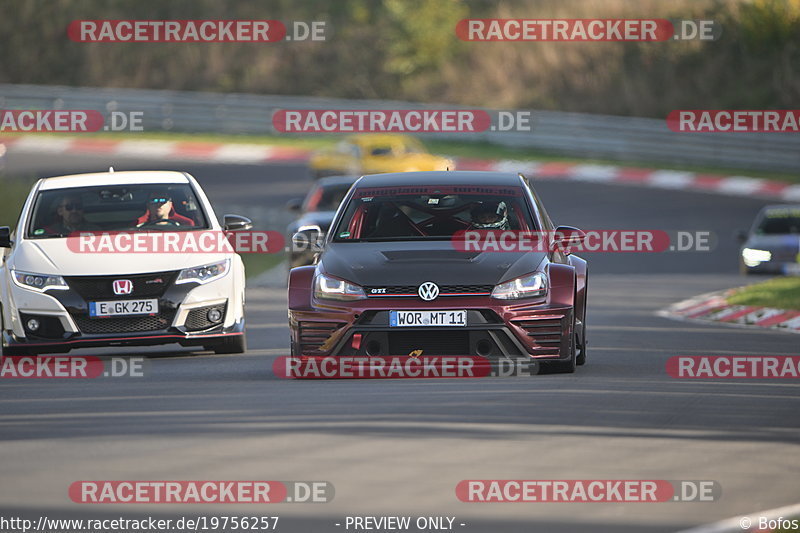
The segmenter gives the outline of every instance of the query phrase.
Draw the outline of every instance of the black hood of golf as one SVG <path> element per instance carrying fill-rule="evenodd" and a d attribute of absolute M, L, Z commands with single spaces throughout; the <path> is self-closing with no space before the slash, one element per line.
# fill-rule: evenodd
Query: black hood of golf
<path fill-rule="evenodd" d="M 450 240 L 419 242 L 388 242 L 328 243 L 321 259 L 321 269 L 328 274 L 364 286 L 376 287 L 398 285 L 416 285 L 429 281 L 442 285 L 494 285 L 536 271 L 546 254 L 542 252 L 466 252 L 455 250 Z"/>

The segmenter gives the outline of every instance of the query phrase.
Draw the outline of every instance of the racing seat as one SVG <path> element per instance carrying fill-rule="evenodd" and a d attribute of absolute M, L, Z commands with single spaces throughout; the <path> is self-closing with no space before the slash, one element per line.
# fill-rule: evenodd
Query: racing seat
<path fill-rule="evenodd" d="M 399 210 L 393 203 L 383 203 L 379 208 L 373 229 L 365 237 L 370 238 L 399 237 L 420 235 L 420 233 L 406 215 Z"/>

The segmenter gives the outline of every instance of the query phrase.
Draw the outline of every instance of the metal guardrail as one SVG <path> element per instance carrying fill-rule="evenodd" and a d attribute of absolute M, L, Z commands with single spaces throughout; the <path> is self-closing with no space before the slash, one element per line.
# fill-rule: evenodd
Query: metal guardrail
<path fill-rule="evenodd" d="M 792 172 L 800 170 L 800 133 L 676 133 L 669 130 L 665 120 L 543 111 L 532 111 L 532 132 L 433 133 L 419 134 L 422 138 L 468 141 L 487 141 L 504 146 L 532 148 L 570 156 L 615 159 L 631 162 L 653 162 Z M 143 112 L 144 131 L 207 132 L 231 134 L 276 134 L 271 118 L 275 110 L 284 109 L 456 109 L 459 107 L 393 101 L 351 100 L 270 95 L 228 94 L 132 89 L 117 89 L 0 84 L 0 109 L 92 109 L 107 114 L 112 111 Z"/>

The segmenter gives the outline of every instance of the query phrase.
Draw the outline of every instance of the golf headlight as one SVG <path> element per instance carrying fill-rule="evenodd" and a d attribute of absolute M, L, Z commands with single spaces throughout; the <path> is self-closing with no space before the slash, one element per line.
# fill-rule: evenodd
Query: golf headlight
<path fill-rule="evenodd" d="M 742 258 L 745 265 L 752 267 L 757 266 L 761 263 L 770 261 L 772 255 L 770 251 L 747 248 L 742 249 Z"/>
<path fill-rule="evenodd" d="M 492 297 L 499 299 L 516 299 L 536 297 L 545 295 L 547 291 L 547 279 L 544 273 L 539 272 L 527 275 L 497 285 L 492 292 Z"/>
<path fill-rule="evenodd" d="M 188 268 L 181 271 L 175 283 L 178 284 L 183 283 L 196 282 L 202 284 L 210 282 L 223 276 L 228 272 L 230 265 L 230 259 L 226 259 L 218 262 L 192 268 Z"/>
<path fill-rule="evenodd" d="M 24 288 L 43 292 L 50 289 L 65 290 L 69 288 L 62 276 L 31 273 L 12 270 L 12 279 L 17 285 Z"/>
<path fill-rule="evenodd" d="M 328 299 L 348 301 L 364 299 L 366 295 L 362 287 L 340 279 L 330 277 L 320 273 L 315 279 L 314 290 L 314 297 L 321 299 Z"/>

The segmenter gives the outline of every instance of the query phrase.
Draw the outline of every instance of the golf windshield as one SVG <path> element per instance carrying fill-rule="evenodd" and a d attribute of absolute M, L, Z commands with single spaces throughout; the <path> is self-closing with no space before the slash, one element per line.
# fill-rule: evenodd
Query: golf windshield
<path fill-rule="evenodd" d="M 457 232 L 473 229 L 488 230 L 515 230 L 528 231 L 537 229 L 534 224 L 522 190 L 515 187 L 435 186 L 361 188 L 354 192 L 334 233 L 333 242 L 419 240 L 439 240 L 452 238 Z"/>

